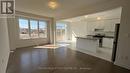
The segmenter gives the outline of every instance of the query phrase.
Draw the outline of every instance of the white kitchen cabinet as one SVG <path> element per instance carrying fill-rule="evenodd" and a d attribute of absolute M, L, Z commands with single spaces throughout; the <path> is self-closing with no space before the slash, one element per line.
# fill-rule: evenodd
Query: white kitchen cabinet
<path fill-rule="evenodd" d="M 114 38 L 103 38 L 103 47 L 109 48 L 113 48 L 113 44 Z"/>
<path fill-rule="evenodd" d="M 104 20 L 104 31 L 109 31 L 114 32 L 115 30 L 115 24 L 120 23 L 120 19 L 114 19 L 112 20 Z"/>
<path fill-rule="evenodd" d="M 104 21 L 95 21 L 91 22 L 87 22 L 87 29 L 86 27 L 87 31 L 87 34 L 90 35 L 94 34 L 95 33 L 95 29 L 104 29 Z"/>

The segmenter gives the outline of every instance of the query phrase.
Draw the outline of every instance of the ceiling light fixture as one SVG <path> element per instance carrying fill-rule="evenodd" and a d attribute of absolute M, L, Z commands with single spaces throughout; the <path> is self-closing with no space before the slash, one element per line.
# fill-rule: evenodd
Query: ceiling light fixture
<path fill-rule="evenodd" d="M 56 0 L 51 0 L 48 2 L 48 6 L 52 9 L 56 9 L 58 6 L 58 4 Z"/>
<path fill-rule="evenodd" d="M 88 15 L 83 16 L 86 18 L 88 18 Z"/>
<path fill-rule="evenodd" d="M 101 17 L 97 17 L 97 20 L 101 20 Z"/>

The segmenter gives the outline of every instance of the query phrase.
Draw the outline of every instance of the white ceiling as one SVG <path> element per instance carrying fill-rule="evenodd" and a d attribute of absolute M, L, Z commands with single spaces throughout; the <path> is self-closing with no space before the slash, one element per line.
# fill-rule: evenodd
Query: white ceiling
<path fill-rule="evenodd" d="M 60 21 L 74 22 L 85 20 L 89 21 L 93 21 L 97 20 L 98 16 L 99 17 L 102 19 L 120 19 L 121 17 L 122 8 L 121 7 L 117 8 L 110 10 L 105 11 L 92 14 L 80 16 L 76 17 L 63 20 Z M 86 16 L 87 16 L 87 17 L 86 18 Z"/>
<path fill-rule="evenodd" d="M 79 14 L 83 13 L 79 10 L 84 9 L 84 10 L 86 9 L 93 6 L 100 5 L 104 3 L 106 3 L 114 0 L 57 0 L 58 4 L 59 2 L 59 7 L 57 9 L 53 10 L 48 7 L 47 4 L 49 0 L 15 0 L 16 4 L 16 10 L 19 11 L 31 13 L 35 14 L 40 15 L 51 17 L 53 17 L 57 19 L 71 17 L 69 16 L 74 16 L 74 13 L 79 12 Z"/>
<path fill-rule="evenodd" d="M 30 13 L 44 16 L 53 17 L 56 19 L 63 19 L 77 16 L 87 14 L 94 12 L 97 12 L 109 9 L 115 6 L 116 7 L 118 6 L 118 2 L 122 3 L 120 2 L 124 0 L 118 1 L 120 0 L 57 0 L 58 4 L 59 2 L 59 7 L 57 9 L 53 10 L 49 8 L 47 4 L 49 0 L 15 0 L 16 8 L 17 11 L 27 12 Z"/>

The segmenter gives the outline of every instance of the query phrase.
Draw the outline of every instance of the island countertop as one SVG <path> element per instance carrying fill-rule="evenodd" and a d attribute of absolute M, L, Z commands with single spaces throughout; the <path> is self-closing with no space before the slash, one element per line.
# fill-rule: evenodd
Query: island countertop
<path fill-rule="evenodd" d="M 88 37 L 75 37 L 78 39 L 82 39 L 93 40 L 98 40 L 98 38 L 96 38 L 90 37 L 92 38 Z"/>

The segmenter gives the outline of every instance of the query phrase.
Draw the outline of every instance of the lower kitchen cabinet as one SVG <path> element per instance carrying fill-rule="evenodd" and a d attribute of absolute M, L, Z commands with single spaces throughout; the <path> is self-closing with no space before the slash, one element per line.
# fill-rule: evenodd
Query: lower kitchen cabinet
<path fill-rule="evenodd" d="M 114 38 L 103 38 L 103 47 L 109 48 L 113 48 L 113 44 Z"/>

